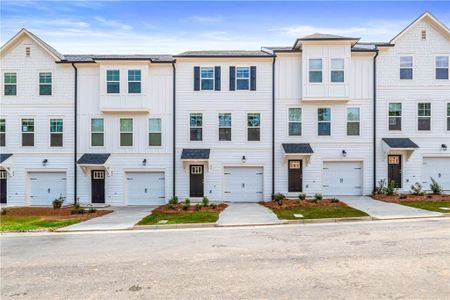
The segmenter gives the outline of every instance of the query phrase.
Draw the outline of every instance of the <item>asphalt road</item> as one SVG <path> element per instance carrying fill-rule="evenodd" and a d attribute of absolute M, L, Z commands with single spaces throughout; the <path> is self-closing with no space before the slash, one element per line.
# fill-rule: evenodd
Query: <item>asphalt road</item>
<path fill-rule="evenodd" d="M 1 240 L 1 299 L 8 299 L 301 299 L 450 299 L 450 219 L 426 219 L 420 220 L 384 221 L 332 224 L 287 225 L 267 227 L 221 228 L 104 233 L 59 233 L 2 235 Z"/>

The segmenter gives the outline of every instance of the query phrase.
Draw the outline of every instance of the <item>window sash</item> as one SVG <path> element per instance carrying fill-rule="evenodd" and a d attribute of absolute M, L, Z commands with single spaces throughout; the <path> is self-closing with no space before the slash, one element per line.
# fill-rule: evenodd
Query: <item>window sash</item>
<path fill-rule="evenodd" d="M 260 124 L 261 120 L 260 117 L 260 113 L 249 113 L 247 116 L 247 137 L 248 141 L 260 141 Z"/>
<path fill-rule="evenodd" d="M 400 79 L 413 79 L 413 60 L 412 56 L 402 56 L 404 57 L 400 57 Z"/>
<path fill-rule="evenodd" d="M 220 113 L 219 116 L 219 141 L 231 141 L 231 128 L 232 124 L 231 113 Z"/>
<path fill-rule="evenodd" d="M 162 136 L 161 123 L 161 119 L 159 118 L 152 118 L 150 119 L 149 120 L 149 146 L 161 146 L 162 144 Z"/>
<path fill-rule="evenodd" d="M 39 95 L 52 95 L 52 73 L 46 72 L 40 72 L 39 75 Z"/>
<path fill-rule="evenodd" d="M 190 126 L 191 128 L 198 127 L 202 127 L 202 114 L 200 113 L 191 113 L 190 116 Z"/>
<path fill-rule="evenodd" d="M 120 146 L 133 146 L 133 119 L 127 118 L 125 119 L 120 119 Z"/>
<path fill-rule="evenodd" d="M 9 73 L 4 73 L 4 95 L 7 96 L 15 96 L 17 93 L 17 74 L 8 72 Z"/>
<path fill-rule="evenodd" d="M 214 68 L 212 67 L 201 67 L 200 70 L 200 76 L 201 86 L 201 90 L 213 90 L 214 88 Z"/>
<path fill-rule="evenodd" d="M 6 120 L 4 119 L 0 119 L 0 147 L 4 147 L 6 144 Z"/>
<path fill-rule="evenodd" d="M 248 67 L 236 67 L 236 89 L 239 90 L 249 90 L 250 88 L 250 68 Z"/>
<path fill-rule="evenodd" d="M 340 59 L 331 59 L 331 68 L 330 81 L 334 83 L 340 82 L 344 82 L 345 78 L 345 71 L 344 73 L 345 64 L 344 59 L 338 58 Z"/>
<path fill-rule="evenodd" d="M 191 113 L 190 116 L 190 140 L 193 141 L 202 141 L 202 136 L 203 132 L 202 129 L 203 117 L 201 113 Z"/>
<path fill-rule="evenodd" d="M 349 107 L 351 108 L 347 108 L 347 135 L 350 136 L 359 136 L 360 134 L 360 108 L 354 107 Z"/>
<path fill-rule="evenodd" d="M 289 108 L 288 113 L 288 135 L 291 136 L 301 136 L 302 132 L 302 109 L 300 108 Z"/>
<path fill-rule="evenodd" d="M 62 133 L 63 131 L 63 120 L 61 119 L 50 119 L 50 132 L 53 133 Z"/>
<path fill-rule="evenodd" d="M 318 108 L 318 135 L 321 136 L 330 136 L 331 134 L 331 109 L 329 108 Z"/>
<path fill-rule="evenodd" d="M 321 83 L 322 81 L 322 59 L 309 59 L 309 82 L 314 83 Z"/>
<path fill-rule="evenodd" d="M 447 103 L 447 131 L 450 131 L 450 103 Z"/>
<path fill-rule="evenodd" d="M 128 93 L 141 93 L 141 70 L 128 70 Z"/>
<path fill-rule="evenodd" d="M 444 79 L 444 80 L 448 79 L 449 71 L 449 57 L 447 56 L 438 56 L 437 55 L 435 65 L 436 63 L 436 69 L 435 71 L 436 75 L 436 79 Z"/>
<path fill-rule="evenodd" d="M 106 79 L 107 86 L 107 93 L 109 94 L 113 94 L 120 93 L 120 70 L 107 70 L 107 76 L 106 74 L 107 80 Z"/>
<path fill-rule="evenodd" d="M 22 127 L 21 129 L 22 133 L 34 133 L 34 119 L 22 119 Z"/>
<path fill-rule="evenodd" d="M 104 119 L 102 118 L 92 118 L 91 121 L 91 132 L 98 133 L 103 133 L 104 131 Z"/>

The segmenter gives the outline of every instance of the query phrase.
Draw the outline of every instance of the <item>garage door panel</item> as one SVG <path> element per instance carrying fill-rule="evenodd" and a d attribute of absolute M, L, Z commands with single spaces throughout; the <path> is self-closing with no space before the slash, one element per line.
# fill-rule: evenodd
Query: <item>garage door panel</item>
<path fill-rule="evenodd" d="M 28 178 L 29 178 L 30 194 L 30 205 L 52 205 L 53 200 L 60 197 L 66 197 L 66 184 L 67 186 L 66 173 L 64 172 L 30 172 Z"/>
<path fill-rule="evenodd" d="M 430 190 L 431 178 L 435 180 L 442 186 L 445 191 L 450 191 L 450 158 L 442 157 L 438 158 L 438 157 L 423 157 L 422 180 L 422 185 L 425 190 Z"/>
<path fill-rule="evenodd" d="M 323 162 L 323 174 L 322 178 L 323 182 L 323 195 L 362 195 L 362 162 Z"/>
<path fill-rule="evenodd" d="M 127 195 L 128 205 L 157 205 L 165 203 L 165 178 L 163 172 L 127 172 L 125 176 L 127 181 Z"/>
<path fill-rule="evenodd" d="M 224 167 L 224 197 L 225 201 L 236 202 L 257 202 L 263 200 L 263 168 L 259 167 Z"/>

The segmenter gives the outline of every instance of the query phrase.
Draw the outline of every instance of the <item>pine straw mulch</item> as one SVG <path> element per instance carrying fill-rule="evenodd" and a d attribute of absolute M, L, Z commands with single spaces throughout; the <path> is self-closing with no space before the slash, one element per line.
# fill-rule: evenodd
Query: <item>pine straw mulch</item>
<path fill-rule="evenodd" d="M 399 203 L 403 201 L 418 202 L 431 202 L 450 201 L 450 195 L 427 194 L 423 195 L 404 194 L 398 195 L 394 195 L 390 196 L 382 194 L 377 194 L 372 196 L 373 199 L 392 203 Z"/>
<path fill-rule="evenodd" d="M 167 204 L 159 206 L 152 211 L 152 213 L 174 214 L 181 213 L 194 213 L 199 211 L 206 212 L 222 212 L 228 205 L 224 203 L 221 203 L 214 206 L 214 207 L 210 205 L 206 206 L 201 205 L 201 209 L 199 210 L 196 209 L 196 204 L 191 204 L 188 209 L 184 210 L 183 209 L 183 203 L 178 203 L 172 208 Z"/>
<path fill-rule="evenodd" d="M 6 216 L 21 217 L 40 217 L 46 220 L 67 220 L 72 219 L 84 221 L 90 219 L 108 214 L 112 212 L 112 210 L 96 210 L 95 212 L 89 213 L 87 208 L 84 214 L 70 214 L 73 207 L 69 206 L 56 209 L 49 207 L 16 207 L 6 208 Z"/>
<path fill-rule="evenodd" d="M 347 205 L 341 201 L 337 202 L 333 202 L 329 199 L 325 198 L 321 200 L 308 199 L 304 200 L 294 199 L 284 199 L 282 205 L 280 205 L 275 201 L 269 201 L 265 202 L 263 201 L 259 202 L 259 204 L 268 208 L 273 209 L 297 208 L 303 208 L 326 207 L 347 207 Z"/>

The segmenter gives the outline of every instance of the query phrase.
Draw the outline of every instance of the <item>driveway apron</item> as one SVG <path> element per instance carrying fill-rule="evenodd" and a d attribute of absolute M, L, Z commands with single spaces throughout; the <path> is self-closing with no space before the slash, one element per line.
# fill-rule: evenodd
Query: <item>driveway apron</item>
<path fill-rule="evenodd" d="M 270 210 L 256 203 L 228 203 L 229 206 L 223 211 L 222 211 L 216 224 L 218 226 L 231 226 L 254 225 L 261 225 L 282 224 L 283 222 L 279 220 L 275 214 Z"/>

